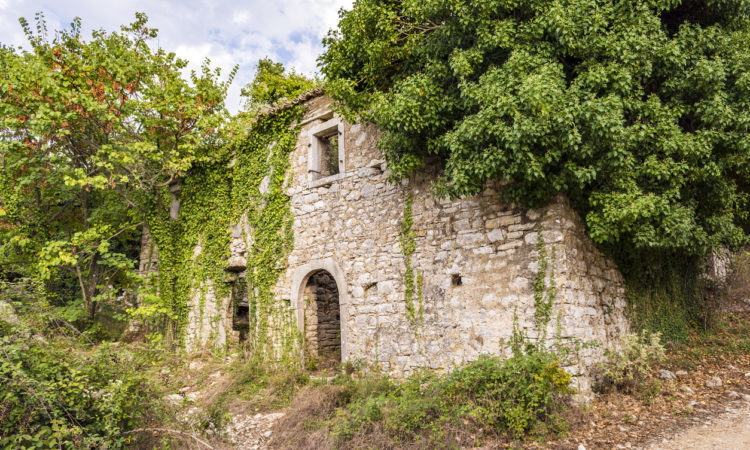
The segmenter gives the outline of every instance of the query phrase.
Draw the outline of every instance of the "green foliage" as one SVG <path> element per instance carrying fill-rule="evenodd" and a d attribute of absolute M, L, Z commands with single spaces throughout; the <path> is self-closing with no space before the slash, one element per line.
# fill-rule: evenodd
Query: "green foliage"
<path fill-rule="evenodd" d="M 260 119 L 243 145 L 238 148 L 233 201 L 236 219 L 245 210 L 249 226 L 253 233 L 254 243 L 246 254 L 248 271 L 247 278 L 251 309 L 251 343 L 257 349 L 273 355 L 270 339 L 271 325 L 279 339 L 277 343 L 283 357 L 292 357 L 292 351 L 298 343 L 299 336 L 288 304 L 276 298 L 273 291 L 279 278 L 286 267 L 287 258 L 293 247 L 293 220 L 290 204 L 290 199 L 285 190 L 291 181 L 290 164 L 290 155 L 296 144 L 302 108 L 294 107 Z M 267 193 L 261 193 L 260 186 L 265 177 L 268 181 Z"/>
<path fill-rule="evenodd" d="M 404 298 L 408 320 L 415 328 L 424 323 L 423 310 L 423 298 L 422 289 L 423 277 L 421 273 L 413 267 L 412 256 L 416 248 L 415 239 L 415 233 L 413 229 L 412 205 L 413 201 L 411 195 L 407 193 L 405 199 L 404 213 L 400 223 L 399 236 L 399 242 L 402 253 L 404 257 L 405 270 L 404 275 Z"/>
<path fill-rule="evenodd" d="M 747 241 L 750 182 L 750 3 L 744 0 L 637 0 L 407 0 L 401 1 L 357 0 L 351 11 L 341 11 L 339 27 L 325 38 L 326 53 L 320 58 L 322 73 L 328 77 L 328 92 L 342 102 L 342 110 L 351 118 L 372 121 L 383 133 L 379 143 L 395 178 L 401 178 L 437 159 L 442 172 L 436 191 L 454 196 L 477 194 L 489 179 L 510 180 L 506 195 L 526 206 L 536 206 L 563 191 L 587 224 L 590 237 L 617 257 L 624 271 L 672 258 L 699 258 L 720 245 L 735 247 Z"/>
<path fill-rule="evenodd" d="M 717 307 L 706 290 L 703 281 L 695 274 L 698 270 L 681 267 L 682 262 L 677 261 L 667 265 L 661 270 L 652 272 L 650 276 L 632 276 L 626 280 L 626 295 L 628 302 L 628 316 L 635 329 L 659 332 L 665 341 L 677 343 L 687 341 L 691 329 L 709 330 L 716 324 L 717 314 Z"/>
<path fill-rule="evenodd" d="M 154 319 L 162 319 L 173 325 L 174 336 L 183 339 L 189 297 L 198 291 L 200 314 L 203 318 L 207 291 L 212 288 L 218 303 L 215 316 L 207 318 L 212 333 L 216 331 L 226 309 L 223 303 L 231 291 L 224 270 L 228 262 L 230 242 L 230 227 L 239 223 L 249 230 L 251 243 L 246 252 L 247 273 L 236 283 L 246 283 L 250 313 L 249 343 L 253 353 L 293 358 L 299 339 L 288 304 L 276 299 L 273 291 L 293 245 L 292 217 L 289 198 L 284 191 L 289 182 L 290 154 L 295 148 L 302 110 L 299 106 L 278 111 L 273 115 L 239 116 L 230 128 L 239 129 L 241 124 L 246 129 L 232 137 L 225 147 L 215 153 L 211 161 L 195 164 L 181 181 L 179 218 L 175 220 L 170 218 L 165 205 L 168 195 L 165 189 L 161 196 L 166 200 L 153 203 L 148 223 L 159 251 L 159 269 L 151 286 L 151 294 L 135 313 Z M 252 86 L 264 86 L 268 81 L 269 73 L 260 70 Z M 285 75 L 281 69 L 275 82 L 289 77 L 293 85 L 296 74 Z M 257 102 L 270 101 L 266 91 L 261 91 Z M 271 324 L 278 341 L 271 342 Z M 200 244 L 200 254 L 194 251 Z"/>
<path fill-rule="evenodd" d="M 642 386 L 647 375 L 650 371 L 653 364 L 663 361 L 665 357 L 665 350 L 661 342 L 661 337 L 659 333 L 650 333 L 644 330 L 639 334 L 627 334 L 623 336 L 619 344 L 620 350 L 606 350 L 605 355 L 607 360 L 599 366 L 597 377 L 597 390 L 602 391 L 616 389 L 627 392 Z"/>
<path fill-rule="evenodd" d="M 77 334 L 68 339 L 53 327 L 61 322 L 34 314 L 19 314 L 20 319 L 10 323 L 0 320 L 0 390 L 0 448 L 123 448 L 134 443 L 134 437 L 128 432 L 150 417 L 154 416 L 159 408 L 150 384 L 144 374 L 148 361 L 127 349 L 104 346 L 87 349 Z"/>
<path fill-rule="evenodd" d="M 262 106 L 269 106 L 283 99 L 292 99 L 311 89 L 315 86 L 315 82 L 293 71 L 287 72 L 282 64 L 274 61 L 269 58 L 263 58 L 258 61 L 256 74 L 254 80 L 242 89 L 241 95 L 247 98 L 245 108 L 250 111 L 257 110 Z"/>
<path fill-rule="evenodd" d="M 422 437 L 435 442 L 445 441 L 447 431 L 452 433 L 468 424 L 472 429 L 488 435 L 509 433 L 518 438 L 529 435 L 537 436 L 564 431 L 565 425 L 559 414 L 564 408 L 564 400 L 571 391 L 569 374 L 561 368 L 558 355 L 550 352 L 536 351 L 528 353 L 520 353 L 508 359 L 483 355 L 477 360 L 442 377 L 430 372 L 420 372 L 398 384 L 374 374 L 357 382 L 345 377 L 339 382 L 347 383 L 349 400 L 345 407 L 339 410 L 333 420 L 333 431 L 341 439 L 350 439 L 356 434 L 371 430 L 375 423 L 382 423 L 393 442 L 404 442 Z"/>
<path fill-rule="evenodd" d="M 228 158 L 226 154 L 212 162 L 196 165 L 183 180 L 180 195 L 181 202 L 179 220 L 171 220 L 164 202 L 155 203 L 148 219 L 148 226 L 159 252 L 158 271 L 142 294 L 142 303 L 133 313 L 142 318 L 161 321 L 170 328 L 169 338 L 176 337 L 187 319 L 188 300 L 194 289 L 199 292 L 201 305 L 205 302 L 207 289 L 214 289 L 218 299 L 226 297 L 230 287 L 224 283 L 224 270 L 229 254 L 230 196 L 230 185 L 225 174 Z M 201 254 L 194 255 L 195 247 L 200 244 Z"/>
<path fill-rule="evenodd" d="M 0 162 L 0 259 L 3 270 L 44 280 L 50 297 L 67 286 L 79 291 L 71 298 L 58 297 L 62 306 L 73 303 L 83 306 L 92 319 L 101 303 L 113 300 L 121 288 L 132 289 L 138 284 L 133 272 L 141 228 L 157 190 L 173 177 L 189 170 L 196 163 L 212 160 L 226 115 L 224 100 L 228 83 L 218 82 L 219 70 L 211 71 L 205 62 L 200 74 L 193 73 L 188 81 L 180 75 L 188 63 L 161 49 L 152 50 L 149 43 L 158 36 L 156 30 L 148 27 L 146 15 L 138 13 L 133 23 L 116 32 L 95 31 L 90 39 L 83 40 L 80 18 L 50 39 L 42 15 L 38 14 L 35 32 L 24 18 L 20 22 L 29 40 L 30 50 L 0 47 Z"/>

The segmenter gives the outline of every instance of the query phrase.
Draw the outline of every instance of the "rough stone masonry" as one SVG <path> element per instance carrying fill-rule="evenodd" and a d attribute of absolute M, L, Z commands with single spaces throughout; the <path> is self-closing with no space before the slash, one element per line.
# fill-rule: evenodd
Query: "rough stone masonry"
<path fill-rule="evenodd" d="M 500 194 L 503 183 L 490 184 L 479 196 L 452 200 L 437 198 L 431 191 L 433 176 L 429 170 L 399 183 L 388 182 L 388 170 L 376 145 L 377 131 L 372 126 L 346 123 L 330 110 L 331 99 L 320 95 L 305 100 L 306 111 L 291 163 L 291 181 L 287 186 L 294 217 L 294 248 L 287 262 L 287 269 L 276 285 L 277 300 L 290 305 L 313 353 L 324 353 L 343 360 L 363 360 L 399 378 L 421 367 L 446 371 L 475 359 L 482 353 L 507 355 L 514 322 L 531 337 L 540 336 L 541 330 L 536 329 L 533 281 L 539 269 L 538 236 L 542 235 L 553 269 L 549 272 L 558 289 L 546 335 L 548 339 L 598 344 L 581 351 L 577 363 L 570 367 L 582 392 L 590 392 L 589 370 L 629 327 L 626 317 L 623 279 L 614 263 L 599 252 L 585 233 L 584 224 L 561 195 L 542 208 L 530 210 L 505 202 Z M 405 301 L 405 258 L 398 239 L 407 196 L 411 196 L 415 250 L 411 262 L 421 281 L 421 304 L 424 321 L 410 322 Z M 201 316 L 194 301 L 189 316 L 188 347 L 199 347 L 210 343 L 221 345 L 240 336 L 231 328 L 237 308 L 226 308 L 226 317 L 218 330 L 208 328 L 211 321 Z M 244 271 L 244 252 L 251 237 L 240 225 L 233 229 L 229 271 Z M 213 311 L 217 305 L 233 304 L 209 294 L 202 311 Z"/>

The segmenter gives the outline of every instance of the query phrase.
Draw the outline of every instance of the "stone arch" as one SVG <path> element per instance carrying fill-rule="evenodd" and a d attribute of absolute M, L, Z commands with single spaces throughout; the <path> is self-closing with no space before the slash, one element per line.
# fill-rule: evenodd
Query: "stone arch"
<path fill-rule="evenodd" d="M 311 280 L 315 283 L 325 279 L 329 276 L 335 284 L 338 296 L 340 343 L 340 351 L 341 361 L 346 361 L 348 357 L 348 342 L 347 338 L 348 308 L 349 301 L 348 290 L 344 273 L 331 257 L 319 260 L 312 261 L 295 269 L 292 277 L 291 302 L 294 309 L 298 328 L 303 334 L 309 332 L 305 328 L 305 312 L 306 308 L 305 295 L 306 291 L 309 287 Z"/>

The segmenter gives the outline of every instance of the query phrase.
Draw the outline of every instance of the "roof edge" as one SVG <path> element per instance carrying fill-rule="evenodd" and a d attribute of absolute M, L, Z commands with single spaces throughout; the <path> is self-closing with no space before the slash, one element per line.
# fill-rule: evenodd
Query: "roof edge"
<path fill-rule="evenodd" d="M 280 104 L 272 106 L 268 109 L 260 112 L 259 116 L 263 117 L 272 116 L 291 107 L 321 96 L 325 93 L 325 87 L 316 87 L 299 95 L 298 97 Z"/>

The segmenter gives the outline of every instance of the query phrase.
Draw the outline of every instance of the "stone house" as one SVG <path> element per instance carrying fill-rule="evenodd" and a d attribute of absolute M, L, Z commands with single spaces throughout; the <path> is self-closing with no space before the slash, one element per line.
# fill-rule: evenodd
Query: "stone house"
<path fill-rule="evenodd" d="M 584 376 L 603 354 L 628 328 L 622 276 L 613 262 L 600 253 L 586 234 L 583 223 L 561 195 L 542 208 L 530 210 L 503 201 L 500 182 L 489 186 L 478 196 L 453 200 L 436 198 L 431 191 L 432 177 L 428 171 L 397 183 L 388 182 L 388 169 L 376 145 L 377 131 L 370 125 L 347 123 L 330 110 L 331 99 L 323 95 L 308 95 L 304 102 L 305 112 L 295 150 L 291 153 L 291 182 L 286 186 L 293 212 L 294 247 L 276 287 L 277 302 L 287 302 L 311 353 L 324 360 L 364 360 L 398 377 L 423 367 L 445 371 L 475 359 L 482 353 L 505 354 L 515 325 L 532 337 L 545 335 L 548 340 L 595 342 L 599 345 L 582 350 L 577 363 L 569 369 Z M 240 339 L 248 311 L 242 297 L 223 303 L 210 296 L 199 312 L 195 304 L 190 305 L 188 346 L 195 347 Z M 537 329 L 534 282 L 540 269 L 540 237 L 548 257 L 547 286 L 554 282 L 557 290 L 546 331 Z M 227 269 L 242 276 L 247 236 L 239 226 L 232 231 L 232 254 Z M 406 205 L 410 203 L 412 253 L 405 255 L 402 239 Z M 224 315 L 220 329 L 209 332 L 204 310 Z M 577 377 L 583 391 L 588 391 L 589 377 Z M 407 277 L 407 264 L 413 269 Z"/>

